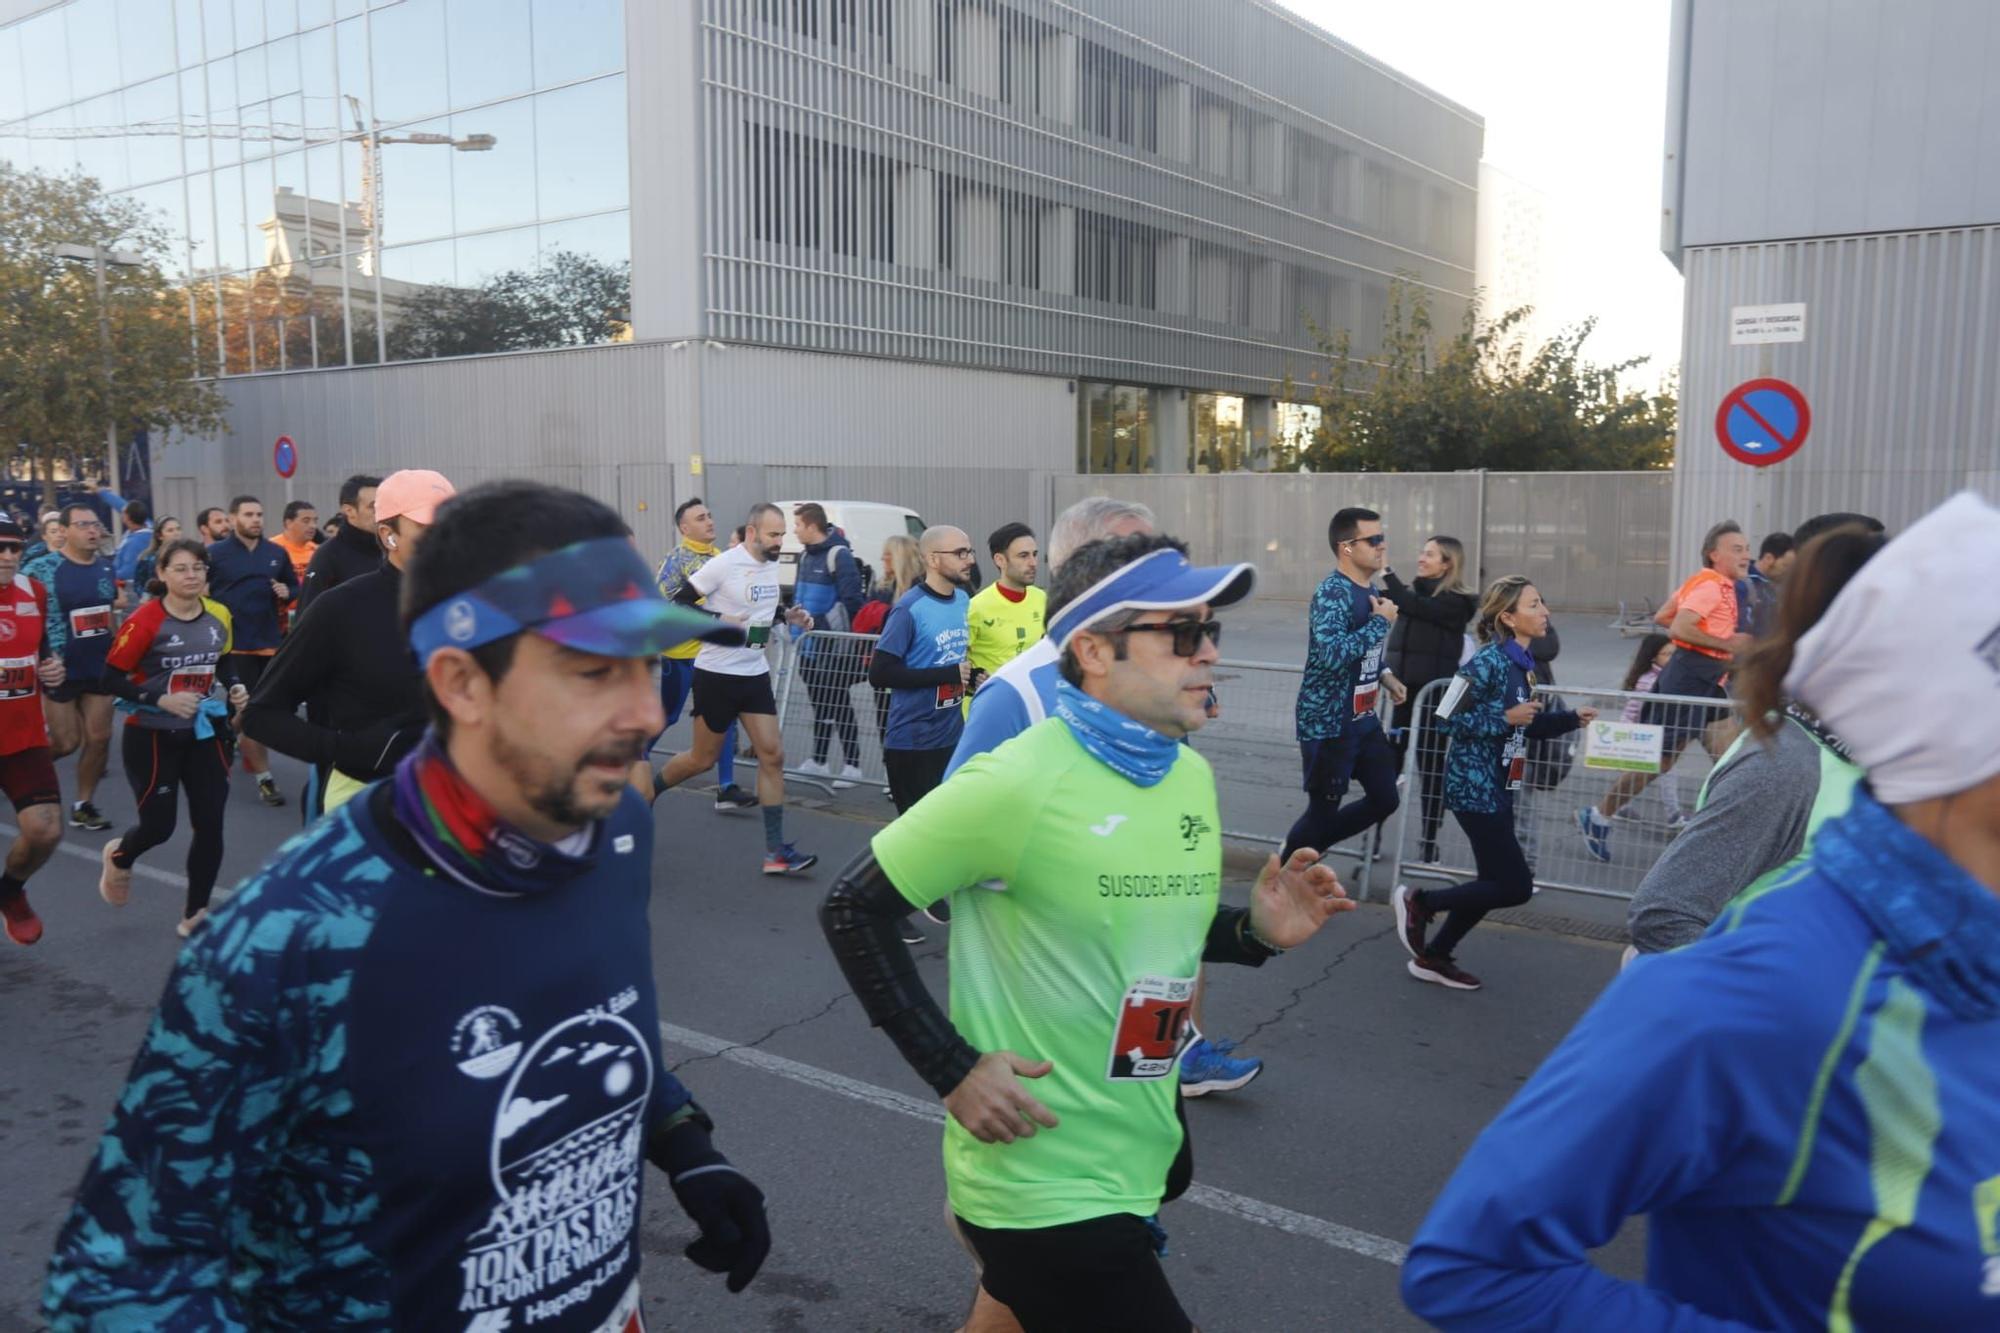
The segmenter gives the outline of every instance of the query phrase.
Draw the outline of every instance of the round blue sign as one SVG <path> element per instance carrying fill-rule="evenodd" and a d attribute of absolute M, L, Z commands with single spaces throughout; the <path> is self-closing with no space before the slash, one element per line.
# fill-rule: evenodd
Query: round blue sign
<path fill-rule="evenodd" d="M 295 474 L 298 464 L 298 453 L 294 441 L 288 436 L 279 436 L 274 444 L 273 457 L 274 468 L 280 478 L 289 479 Z"/>

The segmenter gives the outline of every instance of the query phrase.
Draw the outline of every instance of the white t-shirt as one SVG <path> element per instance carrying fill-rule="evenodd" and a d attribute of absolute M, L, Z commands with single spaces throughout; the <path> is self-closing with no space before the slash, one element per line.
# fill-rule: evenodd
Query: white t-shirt
<path fill-rule="evenodd" d="M 770 671 L 765 649 L 779 605 L 780 591 L 775 561 L 757 561 L 740 544 L 708 561 L 689 577 L 689 584 L 704 597 L 704 610 L 743 620 L 750 641 L 742 648 L 703 644 L 694 660 L 696 669 L 739 676 L 752 676 Z"/>

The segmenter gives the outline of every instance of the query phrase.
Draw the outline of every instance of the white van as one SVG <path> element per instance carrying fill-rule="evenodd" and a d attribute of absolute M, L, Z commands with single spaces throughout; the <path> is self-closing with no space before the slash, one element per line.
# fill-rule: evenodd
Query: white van
<path fill-rule="evenodd" d="M 895 534 L 919 538 L 927 525 L 915 511 L 902 506 L 877 502 L 820 500 L 831 525 L 843 531 L 858 558 L 874 569 L 878 578 L 883 577 L 880 560 L 884 541 Z M 787 526 L 778 573 L 783 599 L 789 603 L 803 549 L 793 530 L 796 506 L 807 501 L 783 500 L 774 502 L 785 513 Z"/>

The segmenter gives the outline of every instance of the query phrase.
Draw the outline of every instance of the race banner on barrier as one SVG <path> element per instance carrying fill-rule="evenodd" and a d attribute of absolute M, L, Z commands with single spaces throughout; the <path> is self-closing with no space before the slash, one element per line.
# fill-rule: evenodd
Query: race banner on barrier
<path fill-rule="evenodd" d="M 1664 730 L 1660 725 L 1599 720 L 1590 723 L 1584 762 L 1586 768 L 1655 773 L 1661 770 Z"/>

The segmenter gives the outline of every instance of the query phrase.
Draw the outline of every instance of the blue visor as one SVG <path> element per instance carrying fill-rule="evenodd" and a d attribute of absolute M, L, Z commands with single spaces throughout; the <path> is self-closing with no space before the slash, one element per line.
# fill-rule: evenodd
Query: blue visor
<path fill-rule="evenodd" d="M 1219 609 L 1250 596 L 1256 579 L 1255 566 L 1245 563 L 1229 566 L 1195 567 L 1180 552 L 1161 548 L 1111 573 L 1069 603 L 1048 620 L 1047 635 L 1060 654 L 1074 635 L 1120 612 L 1174 610 L 1204 605 Z"/>
<path fill-rule="evenodd" d="M 692 640 L 735 646 L 744 642 L 743 628 L 665 599 L 630 541 L 609 536 L 577 543 L 497 574 L 479 586 L 426 610 L 411 626 L 410 644 L 420 664 L 445 647 L 470 650 L 528 630 L 578 651 L 614 657 L 647 657 Z"/>

